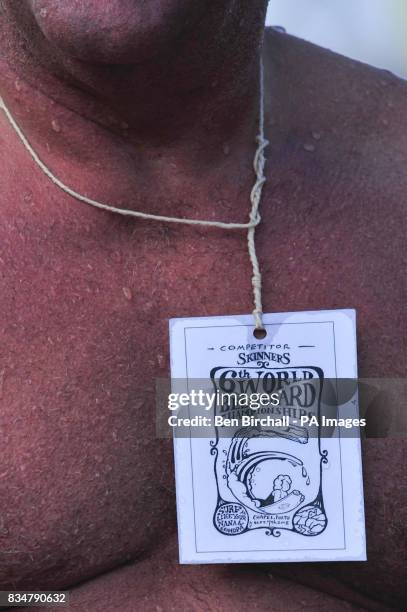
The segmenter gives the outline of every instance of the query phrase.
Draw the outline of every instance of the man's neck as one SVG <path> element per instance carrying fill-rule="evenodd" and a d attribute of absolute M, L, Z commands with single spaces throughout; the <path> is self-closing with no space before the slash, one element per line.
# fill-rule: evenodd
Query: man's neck
<path fill-rule="evenodd" d="M 24 32 L 9 18 L 3 18 L 1 40 L 9 40 L 0 71 L 0 93 L 35 150 L 59 178 L 78 191 L 116 205 L 176 216 L 193 216 L 243 222 L 247 219 L 248 196 L 253 182 L 252 163 L 258 124 L 259 84 L 259 63 L 263 34 L 263 16 L 259 10 L 255 20 L 248 11 L 247 22 L 234 16 L 224 17 L 229 23 L 218 23 L 214 15 L 201 21 L 167 53 L 140 64 L 106 66 L 82 63 L 65 57 L 52 58 L 52 49 L 39 51 L 34 42 L 23 44 Z M 217 26 L 216 34 L 209 30 Z"/>
<path fill-rule="evenodd" d="M 23 27 L 25 22 L 12 13 L 1 17 L 2 48 L 1 93 L 11 107 L 20 105 L 19 111 L 23 114 L 25 97 L 33 95 L 45 110 L 52 106 L 52 115 L 57 116 L 59 108 L 70 110 L 76 115 L 117 133 L 124 129 L 127 140 L 157 145 L 173 143 L 192 138 L 208 142 L 221 136 L 223 140 L 248 125 L 251 127 L 258 93 L 258 64 L 263 32 L 262 14 L 257 10 L 255 19 L 246 8 L 247 19 L 242 19 L 241 8 L 234 13 L 218 14 L 215 6 L 194 27 L 179 37 L 167 51 L 142 62 L 123 65 L 91 64 L 65 56 L 49 44 L 39 31 L 29 27 L 30 42 Z M 38 131 L 50 128 L 46 112 L 43 126 L 41 113 L 35 113 L 35 107 L 30 109 L 33 124 L 29 127 Z"/>

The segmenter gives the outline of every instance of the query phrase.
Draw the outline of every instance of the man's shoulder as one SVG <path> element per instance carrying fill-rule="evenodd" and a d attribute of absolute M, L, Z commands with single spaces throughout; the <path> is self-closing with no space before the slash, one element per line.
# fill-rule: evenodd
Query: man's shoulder
<path fill-rule="evenodd" d="M 323 110 L 334 109 L 336 116 L 340 119 L 340 112 L 351 112 L 357 110 L 362 113 L 374 108 L 384 110 L 383 103 L 403 116 L 407 115 L 407 81 L 385 70 L 357 61 L 293 36 L 271 29 L 266 30 L 265 47 L 281 85 L 308 95 L 301 101 L 316 105 L 318 97 L 323 103 Z"/>
<path fill-rule="evenodd" d="M 407 178 L 404 169 L 407 162 L 407 82 L 388 72 L 342 56 L 297 38 L 268 29 L 265 41 L 271 99 L 272 130 L 276 140 L 279 156 L 286 160 L 295 158 L 303 172 L 315 173 L 315 179 L 322 177 L 349 181 L 349 185 L 357 191 L 370 190 L 400 200 L 406 194 Z"/>

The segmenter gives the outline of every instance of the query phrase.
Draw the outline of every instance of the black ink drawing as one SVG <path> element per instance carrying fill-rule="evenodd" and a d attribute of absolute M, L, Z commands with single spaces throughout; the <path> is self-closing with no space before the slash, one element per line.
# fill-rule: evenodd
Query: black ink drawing
<path fill-rule="evenodd" d="M 293 424 L 286 427 L 239 427 L 232 437 L 220 436 L 217 428 L 215 440 L 211 442 L 211 453 L 214 458 L 214 472 L 217 486 L 218 498 L 213 517 L 214 527 L 223 535 L 234 536 L 256 529 L 263 529 L 267 535 L 280 536 L 282 529 L 306 536 L 317 536 L 325 530 L 327 522 L 323 499 L 322 465 L 327 462 L 327 452 L 321 450 L 320 430 L 310 435 L 309 429 Z M 268 368 L 267 364 L 261 364 L 261 370 L 254 368 L 253 376 L 275 375 L 276 380 L 284 380 L 284 385 L 297 385 L 297 389 L 286 396 L 297 400 L 279 407 L 280 415 L 283 409 L 295 423 L 301 414 L 315 414 L 319 419 L 323 372 L 318 368 L 300 368 L 306 374 L 306 381 L 299 381 L 296 376 L 299 368 L 284 368 L 284 377 L 277 377 L 283 369 Z M 214 368 L 210 374 L 216 389 L 220 387 L 222 372 L 231 373 L 231 368 Z M 228 406 L 229 415 L 238 416 L 238 407 Z M 309 393 L 304 387 L 311 382 L 318 393 Z M 246 409 L 245 414 L 250 414 L 250 409 Z M 270 413 L 275 409 L 269 406 Z M 290 372 L 294 377 L 289 379 Z"/>

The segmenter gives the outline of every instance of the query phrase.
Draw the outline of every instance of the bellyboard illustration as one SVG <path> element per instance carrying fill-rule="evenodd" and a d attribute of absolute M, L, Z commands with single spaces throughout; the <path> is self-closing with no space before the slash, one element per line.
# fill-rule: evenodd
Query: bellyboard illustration
<path fill-rule="evenodd" d="M 328 520 L 324 507 L 322 467 L 327 461 L 327 451 L 322 451 L 319 421 L 323 375 L 322 369 L 314 367 L 269 368 L 267 363 L 259 363 L 257 367 L 247 367 L 244 371 L 231 368 L 219 367 L 211 369 L 211 377 L 215 390 L 230 394 L 279 391 L 280 395 L 279 404 L 266 406 L 254 411 L 249 407 L 243 408 L 230 402 L 216 406 L 215 411 L 225 418 L 230 417 L 235 423 L 243 421 L 242 416 L 253 417 L 249 425 L 228 429 L 227 436 L 216 426 L 216 439 L 212 441 L 210 451 L 214 460 L 214 472 L 217 488 L 217 502 L 213 514 L 213 523 L 217 531 L 228 536 L 236 536 L 255 529 L 263 529 L 267 535 L 278 537 L 283 529 L 308 537 L 317 536 L 325 530 Z M 316 417 L 318 424 L 306 427 L 299 425 L 302 416 Z M 269 414 L 274 422 L 272 427 L 259 426 L 256 420 Z"/>

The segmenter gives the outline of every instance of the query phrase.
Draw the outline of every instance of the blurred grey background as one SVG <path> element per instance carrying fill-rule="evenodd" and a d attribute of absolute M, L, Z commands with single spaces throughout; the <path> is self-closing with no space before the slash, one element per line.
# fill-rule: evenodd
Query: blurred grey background
<path fill-rule="evenodd" d="M 289 33 L 358 60 L 389 70 L 407 79 L 407 0 L 270 0 L 268 18 L 268 24 L 282 26 Z"/>

